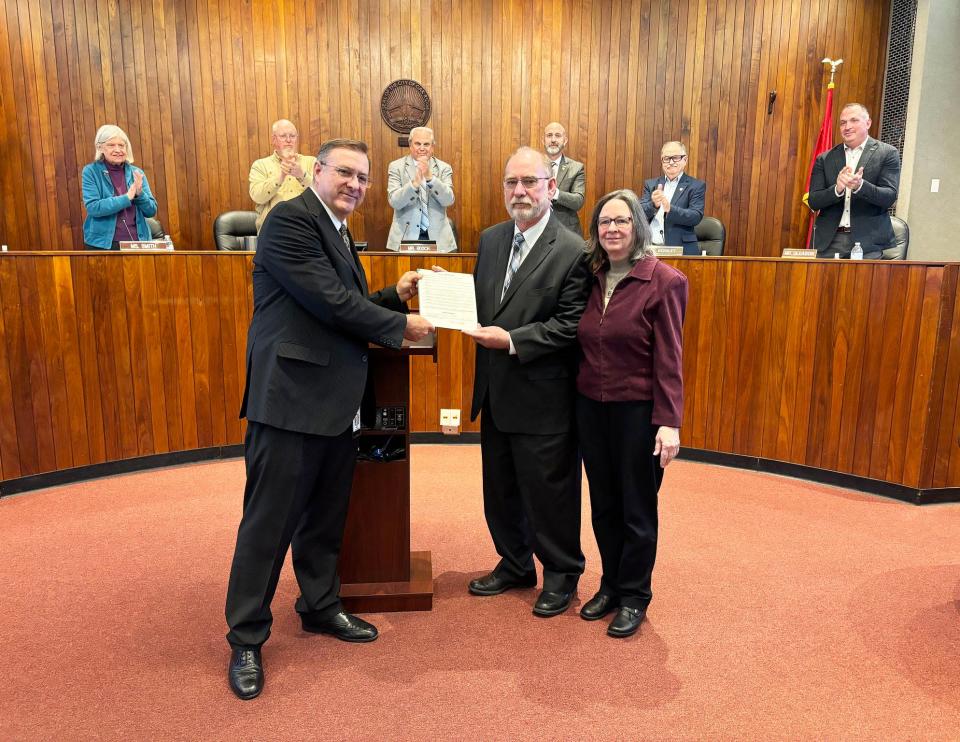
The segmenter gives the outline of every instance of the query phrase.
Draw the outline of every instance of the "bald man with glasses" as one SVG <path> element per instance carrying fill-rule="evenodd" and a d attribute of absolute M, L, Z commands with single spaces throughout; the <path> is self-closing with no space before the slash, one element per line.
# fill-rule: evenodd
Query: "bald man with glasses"
<path fill-rule="evenodd" d="M 651 237 L 653 245 L 682 246 L 684 255 L 700 255 L 694 227 L 703 219 L 706 189 L 705 182 L 687 175 L 685 171 L 688 161 L 687 149 L 680 141 L 671 141 L 664 144 L 661 151 L 662 176 L 645 181 L 641 205 L 646 216 L 650 221 Z"/>
<path fill-rule="evenodd" d="M 254 203 L 257 214 L 256 227 L 259 232 L 269 212 L 276 204 L 299 196 L 311 183 L 315 162 L 315 157 L 298 153 L 299 134 L 293 123 L 285 118 L 272 123 L 271 132 L 271 140 L 274 150 L 272 154 L 257 160 L 252 164 L 249 174 L 249 194 Z"/>

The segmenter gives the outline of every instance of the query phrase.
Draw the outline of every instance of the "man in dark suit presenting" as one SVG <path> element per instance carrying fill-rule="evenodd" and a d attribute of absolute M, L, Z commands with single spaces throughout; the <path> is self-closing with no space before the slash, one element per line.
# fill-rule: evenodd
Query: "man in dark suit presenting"
<path fill-rule="evenodd" d="M 537 581 L 533 555 L 543 564 L 543 589 L 532 611 L 539 616 L 555 616 L 568 608 L 585 563 L 580 544 L 580 462 L 573 423 L 576 365 L 576 330 L 589 291 L 589 276 L 582 239 L 561 226 L 550 205 L 556 183 L 545 155 L 524 146 L 507 161 L 503 182 L 505 205 L 512 220 L 487 228 L 480 237 L 475 275 L 475 283 L 479 328 L 468 332 L 477 342 L 472 420 L 482 411 L 481 442 L 485 517 L 500 561 L 492 572 L 469 583 L 469 591 L 476 595 L 495 595 L 515 587 L 533 587 Z"/>
<path fill-rule="evenodd" d="M 398 348 L 405 337 L 416 341 L 433 329 L 420 315 L 405 315 L 403 303 L 416 293 L 417 274 L 408 271 L 396 285 L 368 297 L 365 275 L 344 220 L 364 200 L 370 171 L 365 143 L 340 138 L 324 143 L 318 154 L 311 185 L 299 196 L 273 207 L 260 232 L 253 273 L 254 310 L 247 341 L 247 377 L 241 413 L 248 421 L 245 450 L 247 476 L 242 517 L 229 582 L 225 610 L 232 653 L 227 675 L 232 689 L 243 700 L 258 696 L 264 683 L 260 647 L 269 637 L 272 620 L 270 605 L 288 547 L 292 546 L 293 567 L 301 592 L 296 605 L 304 631 L 330 634 L 347 641 L 372 641 L 377 635 L 376 627 L 342 610 L 336 571 L 357 451 L 354 438 L 367 372 L 368 342 Z"/>
<path fill-rule="evenodd" d="M 872 121 L 866 108 L 858 103 L 844 105 L 840 112 L 839 127 L 843 142 L 816 158 L 811 176 L 808 202 L 811 209 L 819 211 L 814 228 L 814 245 L 818 257 L 830 258 L 839 253 L 842 258 L 848 258 L 855 243 L 860 242 L 864 259 L 881 259 L 883 250 L 895 243 L 888 209 L 897 201 L 901 161 L 895 147 L 867 136 Z"/>
<path fill-rule="evenodd" d="M 662 176 L 645 181 L 641 204 L 645 214 L 650 221 L 651 239 L 653 245 L 682 246 L 684 255 L 699 255 L 699 251 L 695 228 L 703 218 L 706 192 L 706 183 L 685 173 L 688 158 L 685 145 L 678 141 L 671 141 L 664 144 L 661 151 Z"/>

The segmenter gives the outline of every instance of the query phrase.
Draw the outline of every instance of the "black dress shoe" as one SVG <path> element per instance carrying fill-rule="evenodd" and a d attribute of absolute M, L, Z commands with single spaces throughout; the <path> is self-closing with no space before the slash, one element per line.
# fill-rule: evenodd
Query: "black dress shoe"
<path fill-rule="evenodd" d="M 617 614 L 608 626 L 607 635 L 618 638 L 624 638 L 633 635 L 639 628 L 645 617 L 646 609 L 639 609 L 626 606 L 622 606 Z"/>
<path fill-rule="evenodd" d="M 580 617 L 588 621 L 592 621 L 600 619 L 619 607 L 619 598 L 599 592 L 595 596 L 582 607 L 580 611 Z"/>
<path fill-rule="evenodd" d="M 374 625 L 360 618 L 342 611 L 330 617 L 322 620 L 314 618 L 307 614 L 301 614 L 301 620 L 304 631 L 312 633 L 320 633 L 332 635 L 341 640 L 351 642 L 369 642 L 375 640 L 378 636 L 378 630 Z"/>
<path fill-rule="evenodd" d="M 473 580 L 468 584 L 468 589 L 471 594 L 482 596 L 489 596 L 501 594 L 507 590 L 517 588 L 527 588 L 536 586 L 536 574 L 520 579 L 515 579 L 499 575 L 492 572 Z"/>
<path fill-rule="evenodd" d="M 570 605 L 573 594 L 572 592 L 563 592 L 543 591 L 539 596 L 533 608 L 533 614 L 543 617 L 550 617 L 563 613 Z"/>
<path fill-rule="evenodd" d="M 243 700 L 250 700 L 256 697 L 261 693 L 264 682 L 261 654 L 260 648 L 247 649 L 235 648 L 232 651 L 228 672 L 229 685 L 236 696 Z"/>

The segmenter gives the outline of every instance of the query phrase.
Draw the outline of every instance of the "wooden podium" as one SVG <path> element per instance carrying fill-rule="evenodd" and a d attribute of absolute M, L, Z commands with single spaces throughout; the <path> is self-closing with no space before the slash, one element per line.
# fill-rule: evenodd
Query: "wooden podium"
<path fill-rule="evenodd" d="M 341 579 L 341 600 L 347 610 L 357 613 L 431 610 L 433 594 L 431 552 L 410 550 L 410 357 L 414 355 L 430 355 L 436 363 L 435 334 L 419 344 L 392 351 L 375 345 L 370 348 L 368 394 L 373 393 L 373 407 L 402 407 L 406 412 L 403 428 L 398 430 L 373 429 L 366 418 L 359 442 L 361 453 L 382 446 L 389 450 L 399 446 L 403 447 L 403 455 L 392 461 L 367 460 L 361 455 L 357 462 L 338 569 Z"/>

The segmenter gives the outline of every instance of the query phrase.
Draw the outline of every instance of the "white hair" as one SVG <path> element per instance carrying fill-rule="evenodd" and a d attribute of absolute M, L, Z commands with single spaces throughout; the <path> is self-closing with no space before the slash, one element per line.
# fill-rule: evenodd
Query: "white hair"
<path fill-rule="evenodd" d="M 132 164 L 134 160 L 131 143 L 128 136 L 120 127 L 111 124 L 107 124 L 100 127 L 97 131 L 95 138 L 95 162 L 105 158 L 101 150 L 102 145 L 111 139 L 118 137 L 123 138 L 126 149 L 126 156 L 125 161 Z"/>
<path fill-rule="evenodd" d="M 412 128 L 409 133 L 408 138 L 412 138 L 416 132 L 424 132 L 430 136 L 431 143 L 434 143 L 434 133 L 432 129 L 428 127 L 422 126 Z"/>

